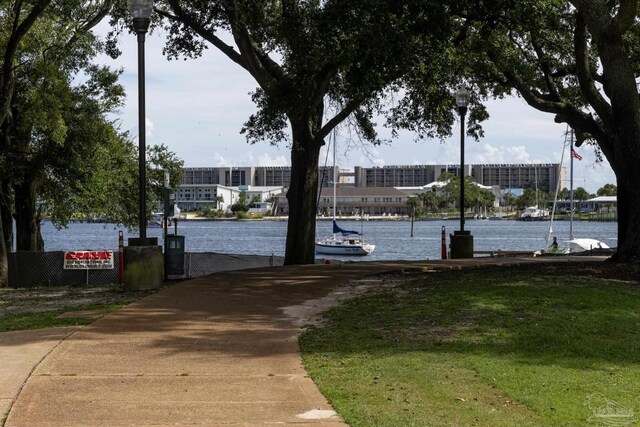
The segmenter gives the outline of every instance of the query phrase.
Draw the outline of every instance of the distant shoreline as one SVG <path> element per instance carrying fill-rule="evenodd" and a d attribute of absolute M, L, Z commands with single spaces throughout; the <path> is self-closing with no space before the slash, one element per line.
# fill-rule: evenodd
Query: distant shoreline
<path fill-rule="evenodd" d="M 190 216 L 190 217 L 178 219 L 181 221 L 284 221 L 288 221 L 288 216 L 267 216 L 259 218 L 211 218 Z M 411 221 L 411 218 L 407 216 L 369 216 L 365 218 L 358 216 L 342 216 L 335 219 L 341 221 L 377 221 L 381 222 L 386 221 Z M 500 219 L 496 218 L 475 218 L 469 215 L 464 221 L 519 221 L 519 219 L 514 217 L 504 217 Z M 415 222 L 422 221 L 440 221 L 459 220 L 459 216 L 449 216 L 447 217 L 440 217 L 434 218 L 430 217 L 424 218 L 415 218 Z M 596 222 L 617 222 L 617 218 L 601 218 L 596 217 L 587 219 L 574 218 L 575 222 L 585 221 Z M 328 217 L 316 217 L 316 221 L 330 221 L 334 218 Z M 569 218 L 555 218 L 554 221 L 561 222 L 569 221 Z M 549 222 L 549 219 L 544 219 L 536 222 Z"/>

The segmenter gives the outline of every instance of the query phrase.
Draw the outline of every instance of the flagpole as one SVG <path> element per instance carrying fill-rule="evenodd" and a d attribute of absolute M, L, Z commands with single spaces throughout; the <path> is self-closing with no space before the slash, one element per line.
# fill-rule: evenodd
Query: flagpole
<path fill-rule="evenodd" d="M 570 217 L 569 236 L 570 240 L 573 240 L 573 219 L 574 207 L 573 186 L 573 172 L 574 154 L 574 150 L 573 143 L 574 145 L 573 136 L 574 136 L 573 129 L 571 129 L 571 135 L 570 142 L 571 146 L 570 165 Z"/>

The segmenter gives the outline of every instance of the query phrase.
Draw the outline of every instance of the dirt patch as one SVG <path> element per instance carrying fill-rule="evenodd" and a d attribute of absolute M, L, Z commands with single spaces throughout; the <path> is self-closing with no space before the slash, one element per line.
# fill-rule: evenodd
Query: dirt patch
<path fill-rule="evenodd" d="M 350 281 L 339 285 L 334 291 L 324 297 L 307 301 L 300 305 L 285 307 L 283 309 L 284 314 L 295 319 L 295 323 L 302 329 L 312 326 L 322 326 L 324 318 L 322 314 L 329 309 L 336 306 L 345 301 L 367 293 L 395 287 L 403 283 L 407 276 L 399 274 L 397 275 L 386 275 L 369 277 Z"/>
<path fill-rule="evenodd" d="M 0 316 L 11 314 L 25 314 L 89 306 L 95 304 L 105 305 L 118 304 L 127 304 L 155 292 L 151 291 L 125 292 L 121 285 L 112 284 L 97 286 L 79 286 L 44 288 L 14 289 L 0 289 Z"/>

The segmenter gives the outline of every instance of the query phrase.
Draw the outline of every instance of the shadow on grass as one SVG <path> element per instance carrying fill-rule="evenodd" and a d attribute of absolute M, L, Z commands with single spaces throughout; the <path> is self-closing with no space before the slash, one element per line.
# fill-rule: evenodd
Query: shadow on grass
<path fill-rule="evenodd" d="M 329 312 L 327 327 L 308 331 L 300 340 L 304 353 L 316 352 L 357 353 L 365 351 L 394 353 L 416 351 L 478 355 L 505 356 L 524 364 L 555 364 L 571 368 L 594 369 L 611 364 L 624 365 L 640 363 L 640 286 L 636 283 L 581 276 L 579 270 L 564 271 L 558 268 L 522 267 L 518 268 L 491 268 L 421 275 L 397 288 L 354 300 Z"/>

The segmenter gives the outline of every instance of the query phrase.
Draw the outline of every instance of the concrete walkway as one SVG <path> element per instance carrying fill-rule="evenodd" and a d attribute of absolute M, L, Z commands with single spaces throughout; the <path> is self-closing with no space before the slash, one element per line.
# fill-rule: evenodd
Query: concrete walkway
<path fill-rule="evenodd" d="M 558 258 L 478 258 L 471 260 L 419 262 L 377 262 L 285 267 L 228 272 L 183 282 L 139 301 L 82 328 L 19 332 L 0 335 L 0 414 L 8 412 L 5 427 L 72 426 L 252 426 L 274 424 L 305 426 L 345 426 L 305 372 L 298 351 L 298 319 L 289 314 L 292 308 L 326 296 L 346 281 L 389 271 L 460 268 L 491 264 L 507 264 L 537 262 L 559 262 Z M 20 342 L 21 333 L 27 342 Z M 589 258 L 598 262 L 604 258 Z"/>

